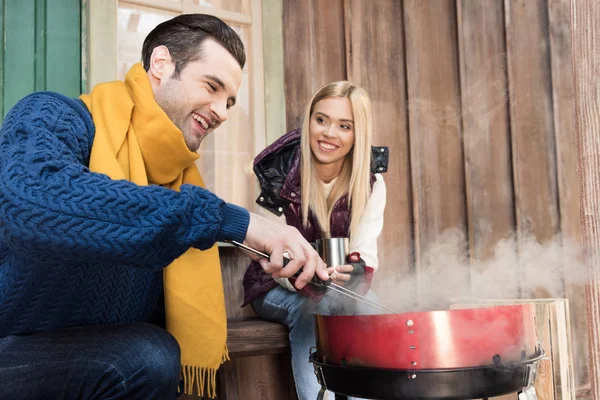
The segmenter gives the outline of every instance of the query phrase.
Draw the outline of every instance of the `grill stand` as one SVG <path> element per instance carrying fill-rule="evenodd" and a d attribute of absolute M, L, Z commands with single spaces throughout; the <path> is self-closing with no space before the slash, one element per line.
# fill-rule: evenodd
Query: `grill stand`
<path fill-rule="evenodd" d="M 316 400 L 323 400 L 327 389 L 335 394 L 335 400 L 348 400 L 348 395 L 339 392 L 340 388 L 336 388 L 340 380 L 352 382 L 360 378 L 371 378 L 379 379 L 379 382 L 373 382 L 375 387 L 383 385 L 389 387 L 390 393 L 383 393 L 373 394 L 373 399 L 433 399 L 466 400 L 473 398 L 487 399 L 499 395 L 519 392 L 519 400 L 537 400 L 537 396 L 533 385 L 536 379 L 539 361 L 546 358 L 543 349 L 538 345 L 536 357 L 511 366 L 471 368 L 462 370 L 415 371 L 388 370 L 375 368 L 343 367 L 325 364 L 318 361 L 316 352 L 311 354 L 309 360 L 314 366 L 316 376 L 321 387 Z M 480 388 L 474 388 L 471 397 L 465 397 L 464 393 L 460 395 L 452 394 L 446 390 L 444 395 L 440 395 L 439 391 L 434 395 L 426 390 L 419 394 L 397 394 L 405 389 L 398 389 L 396 382 L 400 377 L 414 385 L 418 377 L 429 376 L 422 385 L 426 386 L 435 380 L 436 376 L 450 386 L 455 386 L 460 383 L 469 384 L 482 377 L 492 382 L 491 392 L 482 395 L 484 390 Z M 326 375 L 334 378 L 335 384 L 328 386 Z M 354 396 L 365 398 L 371 398 L 362 393 Z M 382 375 L 387 375 L 390 379 L 381 378 Z M 507 390 L 503 391 L 503 384 Z M 344 379 L 339 378 L 344 374 Z M 501 383 L 497 384 L 498 379 Z"/>

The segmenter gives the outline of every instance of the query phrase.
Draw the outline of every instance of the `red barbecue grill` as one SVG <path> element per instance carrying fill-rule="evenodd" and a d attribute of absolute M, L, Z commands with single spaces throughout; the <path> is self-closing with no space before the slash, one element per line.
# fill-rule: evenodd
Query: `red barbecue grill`
<path fill-rule="evenodd" d="M 309 360 L 314 366 L 318 381 L 322 387 L 319 400 L 326 390 L 336 393 L 336 400 L 352 396 L 369 399 L 454 399 L 459 400 L 490 397 L 522 391 L 535 383 L 538 362 L 545 356 L 536 339 L 533 304 L 515 305 L 470 309 L 359 316 L 316 316 L 317 351 L 311 354 Z"/>
<path fill-rule="evenodd" d="M 533 304 L 471 309 L 355 316 L 316 316 L 317 352 L 310 355 L 309 361 L 313 363 L 318 380 L 322 387 L 319 400 L 327 389 L 336 393 L 336 399 L 352 396 L 370 399 L 409 399 L 413 400 L 485 398 L 515 392 L 531 386 L 535 380 L 538 362 L 545 356 L 536 341 Z M 310 283 L 326 286 L 330 289 L 382 310 L 394 311 L 330 281 L 324 282 L 317 278 Z M 258 256 L 269 258 L 266 254 L 234 241 L 229 241 L 236 246 Z"/>

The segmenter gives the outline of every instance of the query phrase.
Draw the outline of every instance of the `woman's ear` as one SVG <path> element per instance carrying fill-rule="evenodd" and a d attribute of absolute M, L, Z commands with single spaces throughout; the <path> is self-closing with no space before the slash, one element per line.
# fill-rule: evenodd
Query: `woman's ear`
<path fill-rule="evenodd" d="M 169 51 L 167 47 L 163 45 L 161 45 L 154 48 L 151 55 L 150 59 L 150 63 L 148 71 L 148 75 L 150 76 L 150 79 L 159 82 L 170 77 L 173 73 L 175 69 L 175 64 L 172 59 Z"/>

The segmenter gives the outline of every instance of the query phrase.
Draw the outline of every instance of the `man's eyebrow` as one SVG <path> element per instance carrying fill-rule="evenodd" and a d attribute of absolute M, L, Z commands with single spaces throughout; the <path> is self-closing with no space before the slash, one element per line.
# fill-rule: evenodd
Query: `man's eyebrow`
<path fill-rule="evenodd" d="M 214 81 L 219 86 L 224 90 L 226 89 L 225 85 L 222 80 L 217 77 L 218 76 L 210 75 L 205 75 L 205 77 Z M 227 99 L 231 102 L 230 107 L 234 106 L 236 103 L 236 97 L 234 96 L 232 96 Z"/>

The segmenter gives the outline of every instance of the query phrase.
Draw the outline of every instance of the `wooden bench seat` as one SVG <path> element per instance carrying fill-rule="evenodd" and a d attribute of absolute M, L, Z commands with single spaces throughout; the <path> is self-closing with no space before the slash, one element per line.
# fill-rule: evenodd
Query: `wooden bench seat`
<path fill-rule="evenodd" d="M 263 320 L 257 316 L 251 305 L 240 307 L 244 302 L 243 277 L 250 260 L 246 253 L 230 245 L 219 245 L 219 252 L 222 266 L 223 282 L 228 322 L 228 337 L 227 342 L 230 360 L 222 364 L 217 375 L 218 383 L 217 400 L 269 400 L 274 399 L 297 400 L 291 367 L 291 356 L 289 348 L 288 329 L 285 325 Z"/>
<path fill-rule="evenodd" d="M 228 321 L 228 333 L 227 344 L 230 357 L 238 357 L 258 355 L 282 353 L 288 351 L 289 347 L 288 328 L 284 325 L 278 323 L 266 321 L 259 318 L 251 318 L 236 319 Z"/>

